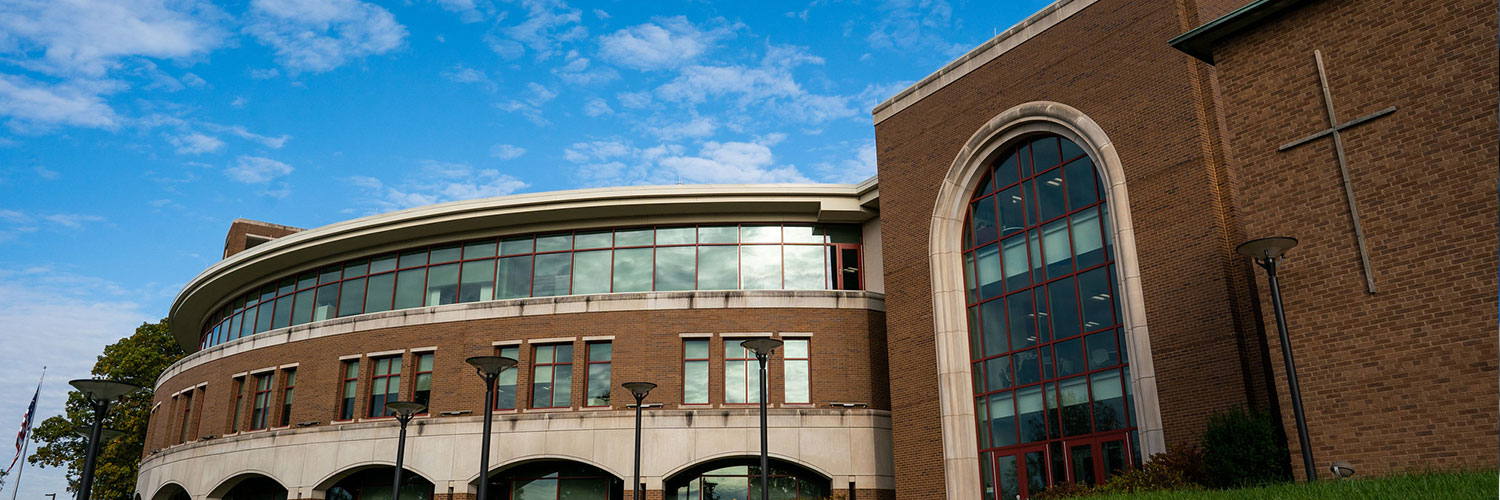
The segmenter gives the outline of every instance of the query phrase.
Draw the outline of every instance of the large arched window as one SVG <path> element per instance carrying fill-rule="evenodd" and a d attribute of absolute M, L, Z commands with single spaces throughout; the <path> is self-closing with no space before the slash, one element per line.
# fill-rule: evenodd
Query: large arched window
<path fill-rule="evenodd" d="M 543 460 L 518 465 L 493 474 L 490 478 L 490 495 L 502 500 L 621 500 L 623 496 L 623 481 L 606 471 L 584 463 L 561 460 Z"/>
<path fill-rule="evenodd" d="M 332 487 L 327 490 L 326 500 L 391 500 L 392 491 L 391 487 L 394 471 L 394 467 L 379 466 L 367 468 L 351 474 L 340 480 Z M 434 493 L 434 484 L 411 470 L 403 468 L 402 484 L 399 496 L 401 500 L 431 500 Z"/>
<path fill-rule="evenodd" d="M 222 496 L 222 500 L 287 500 L 289 491 L 275 480 L 268 477 L 256 474 L 245 477 L 236 481 L 232 487 Z"/>
<path fill-rule="evenodd" d="M 987 168 L 969 204 L 963 239 L 967 315 L 981 475 L 986 500 L 1026 497 L 1059 482 L 1098 483 L 1137 459 L 1129 371 L 1115 276 L 1108 208 L 1094 164 L 1081 147 L 1068 139 L 1049 135 L 1031 137 L 1005 149 Z"/>
<path fill-rule="evenodd" d="M 666 500 L 752 500 L 760 498 L 760 465 L 757 458 L 731 458 L 701 464 L 679 474 L 666 482 Z M 768 480 L 769 498 L 776 500 L 822 499 L 829 496 L 829 481 L 817 474 L 798 466 L 777 460 L 771 460 Z"/>

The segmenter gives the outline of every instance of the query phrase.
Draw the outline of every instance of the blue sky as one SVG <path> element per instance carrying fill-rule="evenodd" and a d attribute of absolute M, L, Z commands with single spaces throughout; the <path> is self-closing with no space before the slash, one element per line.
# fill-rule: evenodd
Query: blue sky
<path fill-rule="evenodd" d="M 42 417 L 59 413 L 68 379 L 83 377 L 102 346 L 163 315 L 182 284 L 218 259 L 230 220 L 241 217 L 310 228 L 364 215 L 439 202 L 516 193 L 633 184 L 782 182 L 858 182 L 876 173 L 870 108 L 1045 5 L 1045 1 L 1012 1 L 608 2 L 449 0 L 367 3 L 354 0 L 257 0 L 210 4 L 186 0 L 0 0 L 0 355 L 0 433 L 16 426 L 43 365 L 50 366 L 40 406 Z M 20 495 L 31 499 L 65 489 L 60 471 L 30 469 Z"/>

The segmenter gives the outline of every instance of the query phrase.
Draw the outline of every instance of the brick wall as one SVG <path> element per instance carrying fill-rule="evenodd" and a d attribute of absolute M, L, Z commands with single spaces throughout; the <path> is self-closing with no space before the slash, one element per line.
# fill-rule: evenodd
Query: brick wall
<path fill-rule="evenodd" d="M 1237 182 L 1234 190 L 1247 234 L 1286 235 L 1301 239 L 1282 267 L 1281 280 L 1314 454 L 1320 471 L 1333 460 L 1349 460 L 1363 476 L 1434 467 L 1497 465 L 1497 253 L 1497 91 L 1497 14 L 1493 2 L 1351 1 L 1310 3 L 1220 46 L 1215 53 Z M 1328 127 L 1312 52 L 1321 49 L 1339 121 L 1347 121 L 1396 104 L 1398 112 L 1343 133 L 1346 155 L 1379 293 L 1368 294 L 1331 139 L 1325 138 L 1282 153 L 1278 146 Z M 1274 357 L 1277 388 L 1298 476 L 1302 468 L 1279 354 Z M 1272 330 L 1271 351 L 1280 353 L 1267 297 L 1261 320 Z"/>
<path fill-rule="evenodd" d="M 1233 246 L 1243 239 L 1231 190 L 1233 178 L 1226 170 L 1214 70 L 1168 47 L 1165 41 L 1199 24 L 1201 14 L 1225 11 L 1225 2 L 1101 0 L 876 126 L 885 260 L 891 366 L 903 367 L 891 377 L 897 491 L 902 498 L 935 499 L 945 495 L 931 303 L 927 232 L 939 185 L 965 141 L 987 121 L 1010 107 L 1033 101 L 1056 101 L 1081 110 L 1101 126 L 1121 156 L 1129 193 L 1167 443 L 1193 441 L 1210 412 L 1234 404 L 1268 404 L 1263 335 L 1258 327 L 1249 264 L 1233 256 Z"/>
<path fill-rule="evenodd" d="M 225 239 L 223 259 L 248 249 L 250 235 L 254 235 L 259 237 L 278 238 L 302 231 L 302 229 L 293 227 L 244 219 L 236 219 L 232 223 Z"/>
<path fill-rule="evenodd" d="M 195 420 L 200 421 L 199 435 L 228 433 L 235 399 L 233 375 L 297 362 L 298 379 L 290 423 L 315 422 L 325 425 L 337 417 L 342 379 L 342 356 L 404 349 L 400 399 L 409 400 L 413 392 L 414 357 L 410 349 L 436 346 L 430 411 L 481 410 L 484 398 L 484 386 L 465 357 L 494 354 L 493 341 L 575 337 L 571 406 L 576 410 L 584 404 L 587 374 L 583 337 L 613 336 L 611 409 L 621 410 L 634 399 L 618 385 L 628 381 L 651 381 L 660 385 L 647 400 L 676 408 L 682 400 L 682 333 L 718 333 L 711 345 L 710 402 L 722 402 L 724 389 L 723 338 L 734 338 L 732 333 L 779 332 L 811 333 L 811 396 L 814 404 L 826 407 L 829 402 L 864 402 L 877 409 L 891 408 L 885 382 L 887 377 L 884 314 L 877 311 L 846 309 L 720 309 L 714 310 L 640 311 L 573 314 L 437 323 L 334 335 L 252 350 L 194 367 L 163 382 L 156 392 L 164 410 L 173 408 L 169 395 L 182 388 L 207 382 Z M 152 417 L 147 450 L 174 445 L 176 436 L 157 429 L 175 429 L 172 414 L 159 411 Z M 517 406 L 528 407 L 532 345 L 521 348 Z M 781 351 L 769 363 L 769 404 L 781 405 L 783 397 Z M 355 403 L 357 418 L 367 410 L 372 364 L 367 356 L 360 363 L 360 387 Z M 255 375 L 245 377 L 241 430 L 248 428 Z M 268 423 L 279 424 L 282 377 L 279 371 L 273 387 Z"/>

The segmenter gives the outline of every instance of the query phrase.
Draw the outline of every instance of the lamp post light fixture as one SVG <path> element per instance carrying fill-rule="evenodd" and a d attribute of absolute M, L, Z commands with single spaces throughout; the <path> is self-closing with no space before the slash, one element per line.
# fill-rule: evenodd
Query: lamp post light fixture
<path fill-rule="evenodd" d="M 83 394 L 94 413 L 94 419 L 89 434 L 84 466 L 80 476 L 77 500 L 90 500 L 94 471 L 101 438 L 103 434 L 103 421 L 112 403 L 131 393 L 141 390 L 141 386 L 125 382 L 101 379 L 79 379 L 68 382 Z"/>
<path fill-rule="evenodd" d="M 634 458 L 633 479 L 632 487 L 634 500 L 644 500 L 640 480 L 641 430 L 642 416 L 642 401 L 658 385 L 650 382 L 628 382 L 621 385 L 631 392 L 636 401 Z"/>
<path fill-rule="evenodd" d="M 124 435 L 124 432 L 116 429 L 104 428 L 101 431 L 101 438 L 103 442 L 107 442 Z M 92 428 L 88 426 L 78 426 L 73 429 L 74 434 L 79 436 L 85 439 L 89 439 Z"/>
<path fill-rule="evenodd" d="M 767 363 L 774 350 L 783 345 L 782 341 L 770 338 L 757 338 L 741 342 L 741 346 L 755 353 L 759 368 L 758 376 L 759 380 L 760 440 L 760 486 L 761 500 L 769 500 L 768 487 L 768 449 L 767 396 Z"/>
<path fill-rule="evenodd" d="M 399 500 L 399 491 L 402 478 L 405 442 L 407 434 L 407 425 L 416 415 L 426 409 L 426 405 L 417 402 L 397 401 L 385 403 L 385 408 L 393 412 L 400 428 L 398 441 L 392 490 L 392 500 Z"/>
<path fill-rule="evenodd" d="M 480 479 L 477 500 L 487 500 L 488 472 L 494 401 L 497 381 L 500 374 L 505 370 L 513 367 L 517 364 L 517 360 L 510 358 L 498 356 L 474 356 L 464 360 L 469 364 L 475 367 L 478 374 L 484 380 L 486 389 L 485 406 L 483 412 L 483 418 L 480 465 Z"/>
<path fill-rule="evenodd" d="M 1285 317 L 1277 273 L 1278 264 L 1284 257 L 1284 253 L 1298 245 L 1298 240 L 1288 237 L 1268 237 L 1248 241 L 1238 246 L 1236 252 L 1250 258 L 1267 273 L 1272 302 L 1285 368 L 1289 394 L 1292 403 L 1302 459 L 1304 463 L 1307 482 L 1315 482 L 1317 478 L 1297 376 L 1297 372 L 1289 342 Z"/>

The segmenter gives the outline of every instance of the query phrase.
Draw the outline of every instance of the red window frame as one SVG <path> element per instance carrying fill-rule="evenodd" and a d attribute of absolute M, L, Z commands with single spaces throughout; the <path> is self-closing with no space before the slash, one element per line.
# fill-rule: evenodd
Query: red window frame
<path fill-rule="evenodd" d="M 289 426 L 291 409 L 293 401 L 297 370 L 296 368 L 283 370 L 283 376 L 284 384 L 282 390 L 282 405 L 280 417 L 280 426 L 284 427 Z"/>
<path fill-rule="evenodd" d="M 589 408 L 606 408 L 611 406 L 610 399 L 612 385 L 612 342 L 607 341 L 586 342 L 585 357 L 584 384 L 585 388 L 584 407 Z M 593 367 L 603 365 L 609 371 L 610 381 L 605 385 L 603 397 L 604 405 L 595 405 L 589 404 L 594 397 L 591 392 L 592 388 L 589 383 L 592 379 Z M 593 360 L 594 348 L 601 345 L 610 346 L 609 360 L 597 361 Z"/>
<path fill-rule="evenodd" d="M 790 351 L 784 348 L 779 351 L 782 352 L 783 390 L 783 403 L 788 404 L 811 404 L 813 400 L 811 378 L 811 337 L 789 337 L 783 339 L 785 343 L 798 342 L 803 342 L 806 346 L 806 353 L 804 357 L 788 357 Z M 791 401 L 788 396 L 786 388 L 790 387 L 790 378 L 787 374 L 787 367 L 789 363 L 797 361 L 806 362 L 806 368 L 807 401 Z"/>
<path fill-rule="evenodd" d="M 235 400 L 233 416 L 230 425 L 230 432 L 235 433 L 239 432 L 240 428 L 242 412 L 244 391 L 244 376 L 234 378 L 233 384 Z"/>
<path fill-rule="evenodd" d="M 355 419 L 355 406 L 357 402 L 359 371 L 360 359 L 345 360 L 341 367 L 342 373 L 341 382 L 337 393 L 340 401 L 339 408 L 339 417 L 335 420 L 346 421 Z"/>
<path fill-rule="evenodd" d="M 435 353 L 430 351 L 413 354 L 413 396 L 412 400 L 423 404 L 425 409 L 417 415 L 425 415 L 429 413 L 430 408 L 425 407 L 430 406 L 431 384 L 433 373 L 435 366 Z M 432 360 L 431 366 L 425 371 L 421 369 L 423 358 Z M 428 389 L 424 391 L 420 389 L 424 375 L 427 379 Z M 427 393 L 425 398 L 420 393 Z"/>
<path fill-rule="evenodd" d="M 495 355 L 514 359 L 518 361 L 517 365 L 502 371 L 496 379 L 495 396 L 493 403 L 492 411 L 515 411 L 520 397 L 520 385 L 519 345 L 496 346 Z M 510 385 L 510 406 L 502 406 L 501 396 L 506 384 L 502 384 L 502 379 L 508 372 L 515 379 Z"/>
<path fill-rule="evenodd" d="M 725 374 L 724 405 L 758 405 L 760 396 L 758 379 L 759 375 L 759 366 L 758 361 L 754 353 L 739 344 L 749 338 L 727 338 L 723 340 L 725 345 L 724 354 Z M 729 382 L 730 363 L 738 363 L 743 366 L 744 374 L 744 402 L 735 403 L 730 401 L 731 388 Z M 743 353 L 743 357 L 730 358 L 728 350 L 731 346 Z M 752 386 L 749 375 L 753 373 L 757 376 L 757 382 Z"/>
<path fill-rule="evenodd" d="M 394 414 L 384 407 L 384 403 L 400 400 L 402 370 L 404 366 L 401 355 L 395 355 L 376 358 L 371 358 L 372 364 L 372 377 L 367 391 L 368 411 L 366 416 L 370 418 L 388 417 Z M 382 381 L 386 383 L 386 391 L 380 394 L 378 399 L 374 391 L 377 383 Z M 393 378 L 396 385 L 396 391 L 389 390 Z M 386 366 L 384 375 L 379 374 L 383 362 Z"/>
<path fill-rule="evenodd" d="M 549 404 L 554 406 L 536 406 L 535 394 L 532 394 L 532 409 L 567 409 L 571 408 L 573 374 L 571 369 L 575 353 L 572 347 L 573 343 L 558 343 L 556 344 L 539 344 L 533 346 L 532 355 L 532 376 L 531 383 L 534 388 L 539 373 L 544 369 L 549 370 L 551 384 Z M 561 406 L 557 406 L 558 400 L 556 389 L 558 385 L 556 370 L 557 366 L 569 366 L 569 379 L 567 384 L 569 389 L 569 401 L 565 401 Z M 537 350 L 545 347 L 553 347 L 553 361 L 544 363 L 538 361 Z M 566 360 L 560 360 L 556 353 L 556 347 L 567 346 L 569 350 L 569 355 Z"/>
<path fill-rule="evenodd" d="M 178 401 L 184 406 L 181 415 L 181 427 L 179 434 L 178 444 L 184 444 L 187 440 L 193 397 L 192 389 L 182 394 L 182 398 Z"/>
<path fill-rule="evenodd" d="M 252 410 L 250 430 L 261 430 L 267 428 L 269 417 L 269 395 L 272 390 L 272 377 L 275 373 L 264 373 L 266 374 L 254 375 L 256 383 L 254 395 L 252 401 Z"/>
<path fill-rule="evenodd" d="M 683 399 L 683 406 L 702 406 L 711 404 L 711 367 L 712 347 L 713 343 L 710 338 L 684 338 L 682 344 L 682 374 L 684 382 Z M 702 362 L 704 367 L 702 377 L 704 388 L 704 399 L 700 402 L 691 402 L 687 401 L 686 385 L 688 380 L 699 375 L 687 373 L 689 362 Z M 698 358 L 689 358 L 687 352 L 688 343 L 701 342 L 704 346 L 704 357 Z"/>

